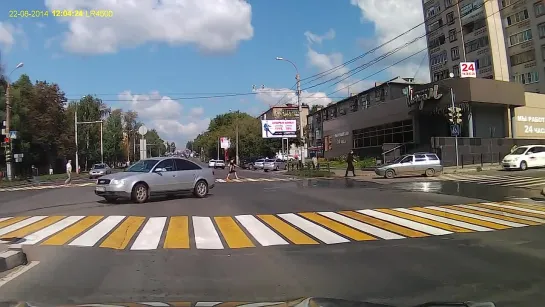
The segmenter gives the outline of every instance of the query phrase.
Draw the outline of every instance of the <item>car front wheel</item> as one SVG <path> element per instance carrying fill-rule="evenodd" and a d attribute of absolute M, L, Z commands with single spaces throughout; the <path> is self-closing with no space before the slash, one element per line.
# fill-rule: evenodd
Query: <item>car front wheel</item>
<path fill-rule="evenodd" d="M 193 195 L 198 198 L 202 198 L 206 197 L 209 191 L 209 188 L 207 183 L 203 180 L 199 180 L 195 185 Z"/>
<path fill-rule="evenodd" d="M 148 187 L 144 184 L 142 183 L 138 183 L 133 187 L 132 194 L 132 198 L 134 202 L 139 203 L 144 203 L 148 200 L 149 196 L 149 191 Z"/>

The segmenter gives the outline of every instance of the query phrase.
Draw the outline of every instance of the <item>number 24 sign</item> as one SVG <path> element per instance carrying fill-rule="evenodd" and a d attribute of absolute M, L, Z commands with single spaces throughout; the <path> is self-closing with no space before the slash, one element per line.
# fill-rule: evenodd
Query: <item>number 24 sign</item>
<path fill-rule="evenodd" d="M 476 70 L 475 63 L 473 62 L 461 62 L 460 65 L 460 76 L 461 78 L 465 78 L 469 77 L 472 78 L 476 78 Z"/>

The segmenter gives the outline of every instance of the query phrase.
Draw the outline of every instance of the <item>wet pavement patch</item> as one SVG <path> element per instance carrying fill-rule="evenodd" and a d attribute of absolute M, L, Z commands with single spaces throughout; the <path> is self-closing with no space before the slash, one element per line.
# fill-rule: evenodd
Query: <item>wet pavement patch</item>
<path fill-rule="evenodd" d="M 353 188 L 381 188 L 385 185 L 369 181 L 361 181 L 355 180 L 351 178 L 336 178 L 334 179 L 304 179 L 297 182 L 297 187 L 308 188 L 335 188 L 333 189 L 346 188 L 348 189 Z"/>

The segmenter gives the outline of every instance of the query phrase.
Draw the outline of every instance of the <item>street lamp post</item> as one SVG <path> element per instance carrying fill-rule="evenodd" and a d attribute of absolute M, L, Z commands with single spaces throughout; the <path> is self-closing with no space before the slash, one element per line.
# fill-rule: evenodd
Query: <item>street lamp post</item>
<path fill-rule="evenodd" d="M 297 87 L 296 91 L 298 108 L 299 114 L 299 130 L 300 138 L 303 142 L 302 146 L 301 155 L 301 161 L 304 166 L 305 160 L 305 153 L 304 151 L 306 143 L 304 136 L 303 129 L 303 121 L 302 108 L 300 96 L 301 96 L 300 77 L 298 69 L 296 65 L 291 61 L 282 57 L 276 57 L 276 60 L 280 61 L 284 61 L 288 62 L 293 65 L 296 71 L 296 81 Z"/>
<path fill-rule="evenodd" d="M 6 165 L 7 178 L 10 182 L 13 177 L 12 171 L 11 152 L 11 141 L 10 137 L 11 105 L 10 84 L 9 79 L 10 75 L 16 70 L 24 66 L 24 63 L 20 62 L 8 75 L 7 81 L 6 96 L 6 118 L 5 122 L 6 138 L 10 139 L 10 141 L 6 148 Z"/>
<path fill-rule="evenodd" d="M 240 162 L 239 159 L 239 124 L 238 119 L 239 111 L 237 110 L 235 114 L 235 131 L 236 135 L 235 148 L 235 161 L 238 166 Z M 228 112 L 232 112 L 231 108 Z"/>
<path fill-rule="evenodd" d="M 79 159 L 78 138 L 78 125 L 87 124 L 95 124 L 99 123 L 100 125 L 100 147 L 101 159 L 101 163 L 104 163 L 104 158 L 103 137 L 103 125 L 104 121 L 103 120 L 95 121 L 90 121 L 78 122 L 77 115 L 77 111 L 79 103 L 80 102 L 77 102 L 75 108 L 74 116 L 75 132 L 75 139 L 76 151 L 75 156 L 76 172 L 79 172 Z"/>

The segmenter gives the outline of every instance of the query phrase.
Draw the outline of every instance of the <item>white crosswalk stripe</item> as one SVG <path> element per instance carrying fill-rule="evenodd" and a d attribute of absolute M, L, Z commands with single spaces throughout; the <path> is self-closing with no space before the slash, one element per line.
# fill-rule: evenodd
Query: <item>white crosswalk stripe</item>
<path fill-rule="evenodd" d="M 445 174 L 438 177 L 434 177 L 433 180 L 438 180 L 455 181 L 467 183 L 472 183 L 490 185 L 494 185 L 507 187 L 526 188 L 539 188 L 545 185 L 545 177 L 515 176 L 517 175 L 482 175 L 460 174 Z"/>
<path fill-rule="evenodd" d="M 514 201 L 478 203 L 401 208 L 291 213 L 225 216 L 175 216 L 153 217 L 118 216 L 33 216 L 0 217 L 0 243 L 18 243 L 27 245 L 68 246 L 107 248 L 134 251 L 170 249 L 218 250 L 297 245 L 336 244 L 353 242 L 383 240 L 394 240 L 448 235 L 456 233 L 487 232 L 523 227 L 545 225 L 545 205 L 537 203 L 521 203 Z"/>

